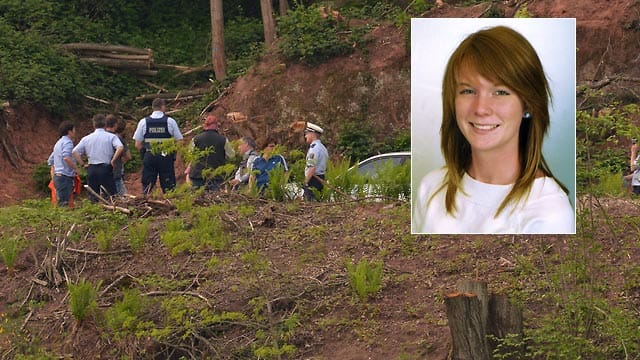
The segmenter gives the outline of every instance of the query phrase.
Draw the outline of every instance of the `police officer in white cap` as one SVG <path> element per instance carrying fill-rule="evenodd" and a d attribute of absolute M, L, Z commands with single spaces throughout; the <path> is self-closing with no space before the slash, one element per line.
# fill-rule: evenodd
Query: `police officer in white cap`
<path fill-rule="evenodd" d="M 319 126 L 313 123 L 307 122 L 304 132 L 304 136 L 306 141 L 310 146 L 306 156 L 305 176 L 304 187 L 304 199 L 310 201 L 317 200 L 313 190 L 322 191 L 328 159 L 328 153 L 326 147 L 320 142 L 320 136 L 323 132 L 323 129 Z"/>

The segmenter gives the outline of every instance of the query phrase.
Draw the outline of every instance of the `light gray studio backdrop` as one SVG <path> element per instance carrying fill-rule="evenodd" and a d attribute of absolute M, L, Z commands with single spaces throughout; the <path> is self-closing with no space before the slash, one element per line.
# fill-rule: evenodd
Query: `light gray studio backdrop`
<path fill-rule="evenodd" d="M 552 99 L 550 110 L 550 125 L 543 147 L 544 156 L 553 173 L 570 191 L 569 197 L 575 209 L 575 116 L 576 62 L 575 19 L 569 18 L 486 19 L 452 18 L 413 18 L 411 22 L 411 128 L 412 204 L 421 180 L 428 172 L 445 165 L 440 148 L 440 128 L 442 117 L 441 85 L 447 61 L 453 52 L 465 37 L 483 28 L 501 25 L 508 26 L 522 34 L 534 47 L 541 61 L 551 89 Z"/>

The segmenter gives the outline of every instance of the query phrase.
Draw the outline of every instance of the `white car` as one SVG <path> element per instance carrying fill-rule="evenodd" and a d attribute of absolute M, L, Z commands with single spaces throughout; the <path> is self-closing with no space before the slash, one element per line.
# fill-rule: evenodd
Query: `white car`
<path fill-rule="evenodd" d="M 376 178 L 378 170 L 386 166 L 390 162 L 392 162 L 393 166 L 399 166 L 404 164 L 411 159 L 411 152 L 390 152 L 392 153 L 387 153 L 376 155 L 359 162 L 358 164 L 351 168 L 352 169 L 357 166 L 357 170 L 359 174 L 372 178 Z"/>
<path fill-rule="evenodd" d="M 383 172 L 388 171 L 405 164 L 411 160 L 411 152 L 391 152 L 373 156 L 359 162 L 348 170 L 349 172 L 355 169 L 360 176 L 363 177 L 365 182 L 360 189 L 356 187 L 347 191 L 352 198 L 359 196 L 374 197 L 378 195 L 385 195 L 380 193 L 380 189 L 388 189 L 390 184 L 381 184 L 376 181 L 379 172 Z M 304 190 L 297 184 L 290 182 L 287 186 L 287 192 L 290 198 L 301 198 Z M 392 184 L 403 187 L 408 191 L 410 187 L 409 172 L 407 174 L 407 184 Z M 403 199 L 408 197 L 409 193 L 402 193 L 398 198 Z M 327 185 L 331 188 L 331 182 Z M 405 169 L 409 171 L 409 166 Z"/>

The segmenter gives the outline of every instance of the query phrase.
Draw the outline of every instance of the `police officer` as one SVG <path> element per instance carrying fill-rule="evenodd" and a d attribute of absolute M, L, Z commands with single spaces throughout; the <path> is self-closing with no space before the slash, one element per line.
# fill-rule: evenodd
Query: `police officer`
<path fill-rule="evenodd" d="M 327 166 L 328 154 L 326 147 L 320 142 L 320 136 L 323 132 L 323 129 L 319 126 L 313 123 L 307 122 L 304 132 L 304 136 L 307 144 L 311 144 L 306 156 L 304 189 L 304 196 L 305 200 L 312 201 L 317 200 L 314 194 L 314 189 L 320 192 L 323 188 L 323 183 Z"/>
<path fill-rule="evenodd" d="M 96 114 L 93 118 L 94 132 L 82 138 L 72 151 L 73 156 L 79 164 L 84 165 L 82 156 L 86 155 L 88 159 L 87 178 L 87 182 L 90 187 L 96 194 L 100 194 L 103 187 L 107 191 L 109 196 L 116 194 L 116 188 L 113 173 L 113 169 L 117 160 L 119 159 L 124 149 L 123 144 L 115 134 L 110 133 L 105 130 L 106 120 L 104 114 Z M 91 196 L 92 201 L 97 201 L 97 199 Z"/>
<path fill-rule="evenodd" d="M 141 180 L 144 194 L 149 194 L 153 188 L 158 177 L 163 193 L 174 188 L 176 184 L 176 180 L 174 163 L 176 158 L 176 154 L 163 152 L 157 153 L 152 152 L 151 143 L 167 141 L 172 138 L 178 141 L 184 139 L 178 127 L 176 120 L 166 115 L 165 110 L 166 104 L 164 99 L 157 98 L 152 101 L 152 114 L 140 120 L 133 137 L 135 141 L 135 147 L 142 152 L 143 164 L 142 176 Z"/>

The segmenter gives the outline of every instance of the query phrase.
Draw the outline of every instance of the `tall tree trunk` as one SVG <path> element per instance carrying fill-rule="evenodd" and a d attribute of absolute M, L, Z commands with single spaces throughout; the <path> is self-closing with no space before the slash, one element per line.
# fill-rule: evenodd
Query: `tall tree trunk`
<path fill-rule="evenodd" d="M 226 66 L 224 52 L 224 20 L 222 0 L 210 0 L 211 23 L 212 35 L 212 60 L 213 68 L 216 80 L 221 81 L 226 78 Z"/>
<path fill-rule="evenodd" d="M 288 0 L 279 0 L 279 12 L 280 16 L 286 16 L 289 6 L 288 5 Z"/>
<path fill-rule="evenodd" d="M 273 15 L 273 10 L 271 0 L 260 0 L 261 4 L 261 10 L 263 22 L 265 41 L 267 48 L 271 48 L 275 40 L 276 36 L 275 31 L 275 23 Z"/>

